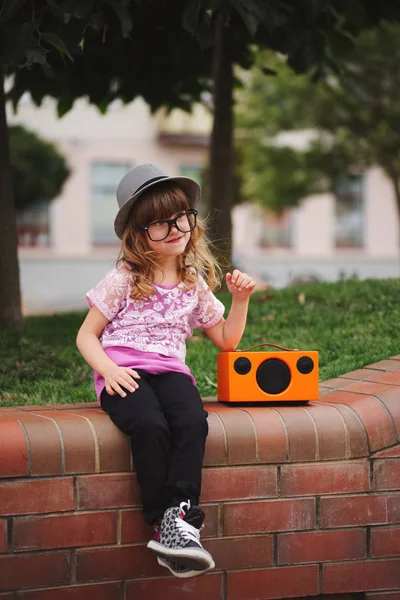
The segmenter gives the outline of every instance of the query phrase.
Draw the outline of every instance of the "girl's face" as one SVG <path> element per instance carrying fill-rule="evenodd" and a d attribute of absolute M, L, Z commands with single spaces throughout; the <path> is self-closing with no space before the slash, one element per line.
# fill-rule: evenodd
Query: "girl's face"
<path fill-rule="evenodd" d="M 191 236 L 191 232 L 196 224 L 196 211 L 190 208 L 189 201 L 183 190 L 174 182 L 159 183 L 148 191 L 134 207 L 132 214 L 132 219 L 134 226 L 140 237 L 141 244 L 158 254 L 163 261 L 176 258 L 184 253 Z"/>
<path fill-rule="evenodd" d="M 188 219 L 183 212 L 173 214 L 167 219 L 163 219 L 159 221 L 150 223 L 148 231 L 151 237 L 145 232 L 147 244 L 152 251 L 156 252 L 166 258 L 178 257 L 183 253 L 190 239 L 191 233 L 190 231 L 183 232 L 188 228 Z M 170 224 L 170 230 L 167 237 L 158 241 L 153 241 L 164 236 L 168 230 L 168 225 L 167 221 L 173 220 L 176 219 L 178 225 L 183 231 L 179 230 L 175 223 Z"/>

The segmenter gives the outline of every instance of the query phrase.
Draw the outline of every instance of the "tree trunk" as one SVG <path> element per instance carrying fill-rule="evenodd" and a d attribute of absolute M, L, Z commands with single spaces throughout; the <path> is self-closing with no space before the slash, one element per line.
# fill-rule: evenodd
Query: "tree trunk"
<path fill-rule="evenodd" d="M 0 322 L 12 325 L 20 323 L 22 319 L 20 290 L 17 235 L 16 222 L 16 215 L 11 178 L 8 138 L 8 132 L 6 120 L 4 88 L 4 79 L 0 64 Z"/>
<path fill-rule="evenodd" d="M 226 16 L 225 11 L 221 9 L 216 19 L 216 25 L 213 64 L 213 83 L 214 115 L 209 160 L 209 172 L 210 194 L 209 200 L 211 212 L 210 236 L 222 266 L 230 268 L 232 263 L 232 227 L 231 214 L 233 199 L 233 67 L 231 57 L 231 32 L 229 26 L 226 26 Z"/>

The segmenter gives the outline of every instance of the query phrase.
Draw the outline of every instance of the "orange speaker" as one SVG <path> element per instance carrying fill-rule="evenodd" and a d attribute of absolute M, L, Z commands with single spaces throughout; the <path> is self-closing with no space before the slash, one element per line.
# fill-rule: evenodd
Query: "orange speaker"
<path fill-rule="evenodd" d="M 217 394 L 219 402 L 260 402 L 313 401 L 319 399 L 318 357 L 318 351 L 305 351 L 285 349 L 273 344 L 261 344 L 243 351 L 222 352 L 217 355 Z M 250 351 L 260 346 L 271 346 L 275 348 L 279 348 L 284 351 L 254 352 Z"/>

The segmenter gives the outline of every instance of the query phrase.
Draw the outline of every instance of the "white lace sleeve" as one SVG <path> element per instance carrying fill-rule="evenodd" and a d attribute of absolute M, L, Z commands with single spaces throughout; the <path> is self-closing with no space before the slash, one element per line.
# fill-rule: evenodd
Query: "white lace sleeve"
<path fill-rule="evenodd" d="M 115 268 L 108 273 L 97 285 L 86 294 L 86 299 L 87 303 L 90 308 L 95 305 L 110 322 L 125 305 L 129 291 L 131 275 L 127 269 L 123 268 Z"/>
<path fill-rule="evenodd" d="M 198 302 L 190 317 L 190 324 L 193 329 L 198 328 L 207 329 L 212 327 L 218 323 L 223 316 L 225 308 L 223 304 L 214 295 L 203 278 L 199 276 L 197 285 L 198 293 Z"/>

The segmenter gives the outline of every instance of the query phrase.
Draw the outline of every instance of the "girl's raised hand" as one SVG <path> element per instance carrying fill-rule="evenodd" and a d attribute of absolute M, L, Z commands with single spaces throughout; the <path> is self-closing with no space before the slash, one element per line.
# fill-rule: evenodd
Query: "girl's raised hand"
<path fill-rule="evenodd" d="M 226 280 L 228 291 L 232 294 L 234 298 L 239 299 L 248 299 L 248 298 L 254 290 L 255 286 L 255 282 L 245 273 L 240 272 L 239 270 L 235 269 L 232 274 L 227 272 L 226 276 Z"/>
<path fill-rule="evenodd" d="M 120 367 L 116 365 L 103 374 L 105 382 L 105 387 L 108 394 L 113 395 L 118 394 L 122 397 L 126 397 L 126 390 L 133 392 L 139 387 L 134 378 L 140 379 L 140 375 L 133 369 L 125 367 Z"/>

